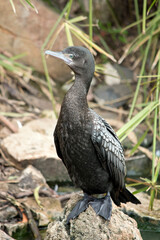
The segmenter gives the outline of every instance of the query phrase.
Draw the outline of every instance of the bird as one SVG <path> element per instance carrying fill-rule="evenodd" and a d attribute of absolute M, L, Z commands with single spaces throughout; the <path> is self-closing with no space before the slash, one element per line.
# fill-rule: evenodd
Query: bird
<path fill-rule="evenodd" d="M 122 146 L 116 134 L 111 126 L 100 116 L 89 107 L 87 101 L 87 95 L 95 70 L 95 63 L 94 58 L 90 51 L 85 47 L 81 46 L 70 46 L 61 51 L 57 52 L 46 50 L 45 54 L 61 59 L 68 65 L 75 75 L 75 79 L 73 84 L 64 97 L 56 127 L 54 133 L 54 140 L 57 154 L 64 164 L 74 185 L 83 190 L 84 196 L 74 207 L 67 217 L 67 223 L 69 224 L 71 219 L 75 219 L 90 206 L 92 207 L 96 214 L 107 220 L 111 220 L 112 210 L 112 200 L 118 207 L 123 203 L 131 202 L 135 204 L 139 204 L 141 203 L 125 186 L 126 165 Z"/>

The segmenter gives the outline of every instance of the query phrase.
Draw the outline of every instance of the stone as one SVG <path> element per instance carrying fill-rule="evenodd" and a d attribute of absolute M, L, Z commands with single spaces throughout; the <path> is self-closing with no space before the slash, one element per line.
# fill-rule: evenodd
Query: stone
<path fill-rule="evenodd" d="M 47 236 L 46 235 L 45 240 L 70 240 L 70 236 L 69 238 L 65 225 L 61 222 L 59 221 L 57 222 L 53 223 L 55 224 L 51 223 L 48 225 Z"/>
<path fill-rule="evenodd" d="M 150 175 L 150 171 L 152 166 L 152 163 L 150 159 L 143 153 L 139 152 L 139 153 L 129 158 L 129 160 L 126 160 L 127 175 L 127 177 L 134 177 L 132 178 L 138 177 L 142 177 L 140 176 L 146 177 L 144 176 L 148 177 Z"/>
<path fill-rule="evenodd" d="M 7 206 L 9 205 L 1 207 L 0 212 L 0 222 L 2 223 L 11 222 L 14 218 L 18 217 L 18 213 L 16 208 L 13 206 Z"/>
<path fill-rule="evenodd" d="M 115 206 L 113 206 L 112 216 L 110 221 L 107 221 L 100 217 L 96 215 L 96 214 L 90 205 L 86 211 L 82 213 L 75 219 L 70 221 L 70 225 L 66 225 L 66 219 L 69 213 L 76 203 L 82 196 L 79 194 L 75 194 L 69 201 L 66 206 L 64 210 L 64 215 L 60 220 L 53 223 L 49 224 L 45 240 L 68 240 L 72 239 L 81 240 L 91 240 L 89 239 L 95 240 L 99 239 L 100 240 L 112 239 L 119 240 L 142 240 L 139 230 L 138 230 L 136 221 L 125 214 L 121 211 Z"/>
<path fill-rule="evenodd" d="M 40 1 L 32 0 L 32 2 L 36 7 L 38 11 L 38 14 L 32 9 L 27 10 L 18 0 L 14 0 L 14 4 L 16 9 L 16 14 L 14 13 L 10 3 L 5 0 L 1 0 L 0 9 L 0 45 L 1 51 L 6 51 L 14 56 L 19 54 L 26 53 L 26 56 L 20 59 L 20 62 L 32 67 L 37 71 L 44 73 L 41 55 L 41 47 L 54 25 L 58 19 L 59 15 Z M 57 61 L 55 58 L 49 57 L 47 59 L 47 66 L 50 74 L 56 81 L 64 82 L 69 79 L 71 75 L 68 67 L 61 61 Z M 68 46 L 65 30 L 64 30 L 59 33 L 57 40 L 54 44 L 53 49 L 57 51 L 61 50 Z M 73 38 L 75 45 L 80 45 L 79 40 Z M 63 69 L 63 71 L 60 70 Z"/>
<path fill-rule="evenodd" d="M 23 170 L 19 179 L 18 186 L 20 188 L 24 190 L 29 190 L 27 189 L 34 190 L 35 190 L 35 188 L 41 185 L 45 185 L 47 186 L 45 178 L 43 176 L 40 171 L 35 168 L 31 165 L 28 166 Z"/>
<path fill-rule="evenodd" d="M 35 198 L 34 197 L 30 197 L 21 199 L 18 201 L 24 204 L 30 208 L 34 214 L 35 217 L 38 222 L 38 226 L 41 227 L 47 226 L 51 220 L 51 219 L 53 220 L 57 219 L 61 216 L 62 210 L 61 204 L 59 200 L 57 198 L 49 197 L 45 197 L 39 196 L 39 200 L 42 206 L 41 209 L 35 200 Z"/>
<path fill-rule="evenodd" d="M 120 84 L 120 77 L 117 70 L 114 66 L 114 65 L 109 62 L 104 65 L 106 74 L 104 78 L 105 79 L 105 83 L 110 86 L 114 85 L 115 84 Z"/>
<path fill-rule="evenodd" d="M 15 240 L 4 232 L 4 231 L 0 230 L 0 239 L 3 240 Z"/>
<path fill-rule="evenodd" d="M 7 223 L 2 226 L 6 230 L 9 235 L 14 237 L 14 234 L 18 232 L 21 232 L 21 236 L 23 236 L 23 234 L 25 235 L 28 231 L 28 227 L 26 223 L 20 222 L 16 223 Z M 12 238 L 10 239 L 10 238 L 6 240 L 12 240 Z"/>
<path fill-rule="evenodd" d="M 22 131 L 26 128 L 28 128 L 29 131 L 30 129 L 35 132 L 42 133 L 40 134 L 46 135 L 50 137 L 52 142 L 53 142 L 53 134 L 57 121 L 55 118 L 48 118 L 44 117 L 46 118 L 41 118 L 34 120 L 31 121 L 27 123 L 23 126 L 24 127 L 19 130 Z"/>
<path fill-rule="evenodd" d="M 127 4 L 122 4 L 122 0 L 110 0 L 108 4 L 108 1 L 104 0 L 98 1 L 100 0 L 94 0 L 92 4 L 93 8 L 93 19 L 95 23 L 97 20 L 97 19 L 106 26 L 107 24 L 105 23 L 107 23 L 111 24 L 111 20 L 113 16 L 112 14 L 113 12 L 117 14 L 116 15 L 115 17 L 120 20 L 121 19 L 122 21 L 122 17 L 124 20 L 124 16 L 121 16 L 125 14 L 126 16 L 128 13 L 128 11 Z M 82 4 L 83 3 L 85 11 L 89 14 L 89 0 L 81 0 Z M 112 8 L 112 11 L 109 9 Z M 105 30 L 104 31 L 105 33 Z M 102 33 L 103 35 L 103 32 Z M 107 36 L 107 33 L 106 34 Z"/>
<path fill-rule="evenodd" d="M 124 213 L 130 216 L 136 220 L 138 224 L 139 229 L 143 231 L 149 231 L 160 232 L 160 199 L 156 199 L 155 197 L 154 201 L 153 210 L 149 210 L 150 196 L 145 192 L 141 192 L 135 195 L 141 202 L 141 204 L 135 205 L 131 204 L 133 203 L 122 204 L 121 209 Z M 131 188 L 130 191 L 132 192 L 136 190 L 136 189 Z"/>
<path fill-rule="evenodd" d="M 131 90 L 128 86 L 124 84 L 120 84 L 118 85 L 116 84 L 112 86 L 108 86 L 104 84 L 100 84 L 94 91 L 94 97 L 96 101 L 100 104 L 109 106 L 117 108 L 122 106 L 126 104 L 129 98 L 130 93 L 131 95 Z M 124 98 L 125 97 L 127 98 Z"/>
<path fill-rule="evenodd" d="M 124 81 L 128 81 L 126 82 L 131 83 L 133 79 L 133 72 L 129 69 L 123 66 L 119 65 L 115 63 L 116 64 L 112 64 L 108 62 L 104 65 L 106 74 L 105 77 L 105 83 L 110 86 L 119 84 Z"/>
<path fill-rule="evenodd" d="M 58 158 L 54 144 L 53 137 L 53 133 L 56 122 L 52 122 L 51 120 L 42 119 L 44 120 L 36 120 L 32 122 L 21 128 L 21 129 L 18 133 L 9 135 L 9 136 L 2 140 L 1 145 L 1 149 L 4 156 L 11 164 L 16 166 L 17 168 L 22 169 L 26 168 L 28 165 L 32 165 L 39 170 L 40 170 L 43 175 L 47 181 L 56 181 L 60 182 L 65 181 L 70 181 L 67 170 L 64 166 L 63 162 Z"/>
<path fill-rule="evenodd" d="M 128 68 L 114 64 L 107 63 L 105 66 L 106 70 L 106 74 L 104 77 L 105 84 L 99 84 L 97 88 L 94 91 L 94 97 L 96 101 L 100 104 L 109 106 L 117 108 L 122 106 L 126 104 L 130 97 L 133 91 L 131 85 L 133 78 L 133 74 Z"/>

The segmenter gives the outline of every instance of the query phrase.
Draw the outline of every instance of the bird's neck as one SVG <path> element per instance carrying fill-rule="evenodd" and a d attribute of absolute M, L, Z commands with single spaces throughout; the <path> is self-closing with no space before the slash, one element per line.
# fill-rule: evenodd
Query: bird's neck
<path fill-rule="evenodd" d="M 75 96 L 76 98 L 76 95 L 79 100 L 82 99 L 86 99 L 92 78 L 93 77 L 87 78 L 86 78 L 82 76 L 78 75 L 79 76 L 75 76 L 75 80 L 73 85 L 72 86 L 69 91 L 69 95 L 70 94 Z"/>
<path fill-rule="evenodd" d="M 65 97 L 64 101 L 70 108 L 71 106 L 82 110 L 82 111 L 88 108 L 87 99 L 87 95 L 90 85 L 92 78 L 88 79 L 83 78 L 80 76 L 75 76 L 75 80 L 74 83 L 67 93 Z"/>

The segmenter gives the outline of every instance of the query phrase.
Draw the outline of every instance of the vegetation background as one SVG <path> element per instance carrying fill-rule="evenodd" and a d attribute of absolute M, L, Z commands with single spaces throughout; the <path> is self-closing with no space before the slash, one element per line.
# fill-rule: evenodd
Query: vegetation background
<path fill-rule="evenodd" d="M 49 92 L 49 96 L 56 116 L 58 116 L 56 105 L 57 105 L 56 97 L 53 93 L 52 82 L 48 72 L 44 50 L 48 48 L 50 49 L 54 47 L 54 42 L 58 39 L 60 31 L 65 30 L 69 46 L 73 45 L 73 36 L 79 39 L 82 44 L 89 48 L 93 53 L 97 53 L 97 59 L 99 63 L 104 63 L 110 60 L 131 68 L 136 72 L 136 90 L 129 106 L 129 114 L 125 121 L 125 125 L 116 132 L 122 142 L 140 123 L 145 124 L 145 131 L 134 145 L 130 152 L 130 156 L 134 154 L 139 148 L 144 139 L 149 132 L 153 134 L 153 149 L 150 157 L 152 161 L 151 178 L 143 178 L 143 175 L 140 180 L 133 180 L 132 186 L 139 185 L 141 186 L 135 193 L 142 191 L 150 191 L 150 202 L 149 207 L 152 211 L 155 197 L 160 190 L 160 186 L 158 181 L 160 166 L 159 156 L 156 156 L 156 149 L 157 143 L 160 139 L 160 131 L 159 108 L 160 104 L 159 97 L 160 90 L 159 86 L 160 74 L 160 9 L 160 1 L 156 0 L 127 1 L 118 1 L 117 6 L 110 0 L 102 1 L 108 10 L 110 19 L 106 21 L 102 9 L 98 10 L 96 8 L 97 1 L 92 0 L 86 1 L 77 0 L 61 1 L 57 1 L 45 0 L 44 2 L 50 6 L 55 11 L 59 14 L 59 18 L 54 24 L 49 34 L 41 47 L 41 55 L 43 63 L 46 80 Z M 15 61 L 24 56 L 22 55 L 9 58 L 2 54 L 0 56 L 0 67 L 15 72 L 16 68 L 26 71 L 27 67 Z M 34 5 L 32 0 L 20 0 L 18 4 L 23 4 L 26 8 L 30 7 L 38 13 L 36 8 L 36 4 Z M 96 64 L 96 69 L 95 76 L 97 77 L 105 73 L 104 67 Z M 9 0 L 15 14 L 16 14 L 16 6 L 13 0 Z M 143 97 L 141 102 L 137 104 L 137 100 L 139 95 Z"/>

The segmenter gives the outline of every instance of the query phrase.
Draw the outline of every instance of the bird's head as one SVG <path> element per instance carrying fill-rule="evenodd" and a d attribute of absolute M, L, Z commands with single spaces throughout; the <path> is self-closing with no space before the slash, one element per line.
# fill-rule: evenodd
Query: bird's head
<path fill-rule="evenodd" d="M 47 54 L 58 58 L 63 60 L 73 71 L 75 74 L 80 75 L 84 75 L 84 74 L 89 76 L 89 75 L 93 76 L 95 68 L 94 60 L 93 56 L 87 48 L 83 47 L 82 47 L 72 46 L 74 47 L 69 47 L 59 52 L 50 51 L 50 50 L 45 51 L 45 54 Z"/>

